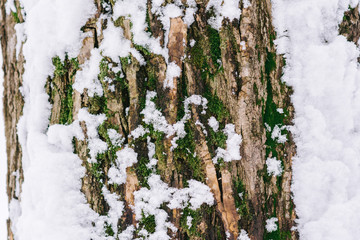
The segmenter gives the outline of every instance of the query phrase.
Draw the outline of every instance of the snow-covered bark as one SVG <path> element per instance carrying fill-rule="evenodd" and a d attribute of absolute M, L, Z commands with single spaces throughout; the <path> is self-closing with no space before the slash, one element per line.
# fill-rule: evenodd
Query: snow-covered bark
<path fill-rule="evenodd" d="M 294 226 L 295 213 L 290 191 L 292 158 L 296 153 L 289 129 L 293 116 L 293 108 L 290 101 L 291 90 L 280 79 L 284 62 L 282 56 L 276 55 L 270 2 L 258 0 L 246 1 L 152 1 L 138 0 L 96 1 L 32 1 L 24 0 L 6 3 L 1 2 L 2 16 L 2 48 L 4 56 L 5 88 L 5 111 L 8 145 L 9 175 L 8 192 L 11 204 L 9 234 L 11 239 L 108 239 L 282 239 L 297 238 Z"/>

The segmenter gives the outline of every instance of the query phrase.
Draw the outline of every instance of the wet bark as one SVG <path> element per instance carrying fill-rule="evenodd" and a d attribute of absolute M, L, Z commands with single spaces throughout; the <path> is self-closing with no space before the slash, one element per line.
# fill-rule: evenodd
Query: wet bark
<path fill-rule="evenodd" d="M 99 134 L 102 140 L 109 142 L 106 132 L 108 128 L 115 128 L 138 153 L 138 163 L 127 169 L 127 179 L 125 185 L 117 186 L 108 183 L 107 173 L 115 157 L 112 149 L 98 156 L 97 163 L 89 163 L 87 140 L 74 140 L 74 150 L 83 162 L 86 172 L 81 189 L 92 208 L 100 214 L 106 215 L 109 208 L 100 190 L 104 183 L 113 192 L 118 193 L 125 205 L 126 211 L 119 223 L 120 232 L 130 224 L 137 224 L 131 207 L 134 203 L 134 191 L 146 186 L 149 173 L 144 166 L 149 162 L 146 139 L 133 139 L 128 135 L 141 124 L 142 117 L 140 113 L 144 106 L 146 90 L 157 91 L 156 104 L 171 125 L 184 115 L 184 99 L 194 94 L 200 95 L 208 99 L 208 109 L 205 115 L 201 114 L 201 108 L 191 106 L 191 118 L 186 125 L 187 136 L 174 152 L 171 148 L 171 139 L 155 133 L 149 136 L 156 146 L 157 171 L 169 186 L 183 188 L 187 180 L 195 179 L 209 185 L 216 203 L 213 207 L 204 206 L 192 214 L 197 219 L 190 230 L 186 225 L 185 210 L 168 210 L 171 222 L 179 229 L 174 238 L 183 239 L 227 239 L 236 239 L 243 228 L 251 239 L 298 239 L 297 233 L 293 229 L 296 216 L 291 194 L 292 158 L 295 154 L 295 146 L 290 132 L 284 128 L 281 132 L 287 136 L 286 143 L 280 143 L 272 138 L 271 133 L 276 126 L 288 126 L 292 124 L 294 110 L 290 100 L 292 90 L 280 80 L 285 62 L 282 56 L 277 55 L 273 41 L 276 36 L 272 23 L 270 0 L 252 0 L 249 8 L 243 8 L 243 2 L 238 3 L 242 10 L 241 18 L 230 22 L 226 18 L 220 31 L 211 28 L 207 21 L 210 16 L 206 12 L 207 1 L 198 1 L 194 24 L 187 26 L 181 17 L 171 19 L 168 44 L 169 60 L 150 52 L 146 48 L 132 44 L 143 56 L 147 64 L 142 66 L 134 56 L 121 59 L 121 67 L 125 77 L 120 77 L 107 66 L 117 66 L 110 58 L 104 58 L 99 76 L 104 92 L 104 97 L 89 97 L 87 93 L 80 93 L 71 88 L 80 65 L 90 58 L 92 49 L 99 47 L 103 38 L 102 32 L 106 27 L 108 20 L 102 19 L 100 25 L 96 24 L 101 14 L 105 12 L 99 0 L 95 2 L 98 11 L 81 30 L 92 34 L 84 39 L 81 51 L 77 58 L 61 60 L 55 57 L 53 62 L 56 68 L 61 67 L 61 71 L 55 72 L 44 87 L 52 104 L 50 124 L 69 124 L 76 119 L 80 108 L 87 107 L 92 114 L 106 113 L 107 119 L 99 128 Z M 19 90 L 24 70 L 24 59 L 21 52 L 16 56 L 16 37 L 14 25 L 22 21 L 21 13 L 6 15 L 3 0 L 1 4 L 1 41 L 4 58 L 4 107 L 8 161 L 8 192 L 9 200 L 22 197 L 15 194 L 16 185 L 23 182 L 21 163 L 21 148 L 17 139 L 16 125 L 22 112 L 23 100 Z M 218 120 L 221 128 L 230 123 L 234 124 L 236 132 L 242 136 L 241 160 L 216 164 L 212 162 L 217 146 L 225 147 L 222 137 L 211 130 L 208 120 L 212 115 Z M 165 33 L 159 20 L 150 11 L 152 2 L 148 0 L 148 29 L 154 37 L 159 37 L 163 46 Z M 174 89 L 163 88 L 166 76 L 167 62 L 175 62 L 182 74 L 174 79 Z M 283 174 L 278 177 L 268 175 L 265 159 L 275 157 L 282 162 Z M 123 17 L 114 20 L 116 26 L 122 28 L 127 39 L 131 40 L 131 22 Z M 266 220 L 277 216 L 279 227 L 277 231 L 268 234 L 265 228 Z M 115 79 L 115 91 L 110 91 L 108 82 L 104 81 L 105 77 Z M 86 137 L 86 123 L 81 124 Z M 9 237 L 13 240 L 9 222 Z M 13 173 L 19 171 L 18 181 Z M 208 135 L 204 134 L 204 128 L 197 121 L 203 124 Z M 111 0 L 108 5 L 114 6 Z M 191 154 L 186 153 L 190 148 Z"/>

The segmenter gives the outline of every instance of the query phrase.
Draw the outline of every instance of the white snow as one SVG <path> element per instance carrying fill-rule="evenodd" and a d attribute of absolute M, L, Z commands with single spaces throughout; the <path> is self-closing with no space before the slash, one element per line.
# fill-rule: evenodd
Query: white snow
<path fill-rule="evenodd" d="M 268 174 L 271 175 L 277 176 L 281 176 L 282 172 L 282 170 L 281 161 L 276 159 L 277 158 L 269 158 L 266 160 L 267 170 Z"/>
<path fill-rule="evenodd" d="M 66 52 L 70 58 L 78 55 L 82 42 L 83 35 L 80 29 L 92 15 L 95 11 L 93 2 L 89 0 L 56 0 L 52 1 L 40 0 L 36 1 L 22 0 L 22 4 L 26 13 L 26 20 L 24 24 L 24 32 L 27 38 L 22 50 L 26 59 L 22 90 L 25 102 L 23 113 L 18 125 L 18 135 L 23 155 L 22 159 L 24 174 L 24 181 L 22 188 L 20 204 L 13 204 L 11 217 L 14 221 L 15 239 L 19 240 L 66 239 L 98 239 L 98 235 L 102 229 L 92 225 L 99 216 L 89 208 L 84 196 L 81 192 L 81 179 L 84 175 L 85 171 L 78 156 L 73 153 L 60 131 L 56 131 L 50 134 L 58 133 L 59 139 L 54 145 L 48 140 L 54 136 L 48 136 L 47 131 L 51 107 L 44 86 L 48 76 L 52 75 L 54 68 L 52 64 L 52 58 L 58 56 L 63 60 Z M 65 126 L 66 129 L 73 126 Z"/>
<path fill-rule="evenodd" d="M 133 149 L 128 147 L 129 146 L 125 146 L 125 148 L 121 150 L 120 150 L 115 154 L 117 155 L 116 164 L 110 167 L 109 172 L 108 170 L 108 175 L 110 179 L 109 182 L 110 184 L 114 183 L 119 184 L 117 185 L 124 184 L 126 181 L 126 176 L 127 178 L 126 170 L 127 168 L 132 166 L 133 164 L 137 162 L 137 154 Z"/>
<path fill-rule="evenodd" d="M 210 0 L 207 5 L 206 10 L 209 11 L 212 9 L 214 10 L 215 16 L 212 16 L 208 21 L 208 22 L 214 29 L 219 30 L 221 29 L 223 19 L 227 17 L 230 21 L 230 22 L 234 20 L 235 19 L 239 19 L 241 14 L 241 11 L 239 5 L 239 1 L 237 0 Z"/>
<path fill-rule="evenodd" d="M 216 149 L 216 155 L 212 160 L 215 164 L 218 163 L 218 159 L 222 159 L 226 162 L 229 162 L 235 160 L 241 160 L 240 150 L 240 146 L 242 142 L 242 138 L 241 135 L 237 134 L 235 131 L 235 125 L 231 124 L 226 124 L 225 129 L 224 127 L 223 131 L 227 137 L 226 144 L 226 149 L 220 148 L 220 147 Z"/>
<path fill-rule="evenodd" d="M 241 229 L 240 233 L 237 239 L 238 240 L 251 240 L 248 235 L 246 231 L 242 229 Z"/>
<path fill-rule="evenodd" d="M 181 69 L 180 68 L 175 62 L 172 62 L 168 64 L 166 72 L 166 78 L 164 82 L 164 88 L 168 88 L 173 89 L 174 87 L 174 78 L 175 78 L 179 77 L 181 73 Z"/>
<path fill-rule="evenodd" d="M 243 0 L 243 6 L 245 9 L 251 6 L 251 4 L 250 0 Z"/>
<path fill-rule="evenodd" d="M 349 240 L 358 239 L 360 235 L 360 203 L 360 191 L 359 187 L 360 177 L 360 72 L 357 60 L 360 53 L 355 44 L 338 35 L 338 26 L 349 6 L 355 7 L 359 0 L 321 0 L 317 1 L 307 0 L 272 0 L 273 6 L 273 19 L 276 29 L 278 38 L 275 42 L 278 53 L 285 54 L 287 62 L 283 78 L 285 82 L 293 87 L 294 91 L 292 101 L 296 112 L 294 122 L 296 127 L 292 130 L 297 148 L 297 156 L 293 160 L 293 182 L 292 187 L 298 218 L 297 222 L 300 239 L 314 240 L 323 239 L 344 239 Z"/>
<path fill-rule="evenodd" d="M 219 123 L 216 119 L 215 117 L 211 116 L 208 120 L 208 125 L 216 132 L 218 131 L 219 127 Z"/>
<path fill-rule="evenodd" d="M 266 227 L 267 232 L 273 232 L 277 230 L 278 228 L 277 224 L 275 223 L 278 222 L 278 219 L 275 217 L 271 218 L 266 220 L 266 224 L 265 229 Z"/>
<path fill-rule="evenodd" d="M 194 210 L 198 208 L 203 204 L 214 205 L 214 199 L 209 187 L 203 183 L 193 180 L 188 180 L 189 188 L 178 189 L 170 187 L 160 179 L 160 175 L 152 174 L 148 179 L 149 188 L 144 187 L 134 193 L 135 203 L 135 209 L 136 219 L 140 221 L 142 212 L 145 216 L 153 215 L 155 216 L 156 228 L 154 233 L 150 235 L 146 238 L 150 240 L 165 239 L 170 239 L 167 233 L 169 228 L 173 232 L 178 231 L 172 223 L 168 221 L 169 217 L 165 210 L 160 208 L 162 204 L 166 204 L 168 208 L 173 209 L 178 208 L 182 209 L 188 207 Z"/>
<path fill-rule="evenodd" d="M 88 92 L 89 97 L 93 97 L 96 93 L 97 96 L 103 96 L 103 91 L 102 86 L 99 80 L 98 79 L 98 75 L 100 71 L 99 65 L 102 58 L 100 54 L 100 50 L 98 49 L 92 49 L 91 52 L 91 56 L 89 60 L 84 63 L 81 67 L 82 69 L 76 73 L 75 83 L 73 84 L 73 88 L 77 90 L 78 92 L 83 93 L 84 89 L 87 89 L 87 94 Z"/>
<path fill-rule="evenodd" d="M 189 230 L 192 226 L 192 222 L 193 218 L 191 216 L 187 216 L 187 219 L 186 224 L 188 227 Z"/>

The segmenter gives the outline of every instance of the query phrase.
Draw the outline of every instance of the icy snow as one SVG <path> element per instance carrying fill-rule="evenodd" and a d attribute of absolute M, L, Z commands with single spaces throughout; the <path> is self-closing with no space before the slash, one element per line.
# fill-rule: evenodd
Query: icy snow
<path fill-rule="evenodd" d="M 292 187 L 298 218 L 297 222 L 300 239 L 314 240 L 323 239 L 336 239 L 357 240 L 360 235 L 360 191 L 359 187 L 360 177 L 360 70 L 357 62 L 360 52 L 354 43 L 350 42 L 338 34 L 338 26 L 349 6 L 355 7 L 359 0 L 320 0 L 316 1 L 308 0 L 272 0 L 273 6 L 273 20 L 277 33 L 276 45 L 278 53 L 285 54 L 287 63 L 282 80 L 294 88 L 292 100 L 296 112 L 294 122 L 296 127 L 292 130 L 297 148 L 297 156 L 293 160 L 293 182 Z"/>

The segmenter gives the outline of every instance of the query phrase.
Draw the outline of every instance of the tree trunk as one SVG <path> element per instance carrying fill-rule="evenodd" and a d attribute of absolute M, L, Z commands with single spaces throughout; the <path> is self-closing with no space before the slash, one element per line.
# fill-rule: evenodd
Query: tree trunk
<path fill-rule="evenodd" d="M 154 38 L 159 38 L 162 46 L 168 48 L 168 58 L 134 42 L 131 18 L 125 15 L 115 18 L 114 8 L 118 1 L 95 1 L 97 12 L 81 30 L 87 34 L 78 57 L 61 60 L 58 56 L 53 57 L 54 74 L 48 77 L 45 88 L 52 106 L 49 126 L 57 124 L 68 125 L 79 119 L 79 110 L 86 107 L 92 115 L 105 114 L 106 118 L 97 129 L 100 139 L 108 144 L 107 150 L 96 155 L 96 160 L 92 162 L 86 121 L 79 122 L 86 139 L 74 138 L 73 145 L 74 151 L 81 159 L 86 170 L 81 189 L 92 209 L 100 215 L 107 215 L 110 207 L 103 194 L 103 185 L 112 193 L 116 193 L 125 204 L 125 211 L 118 222 L 119 234 L 133 224 L 138 230 L 145 229 L 151 234 L 156 231 L 155 215 L 136 217 L 133 207 L 135 203 L 134 193 L 144 188 L 149 188 L 149 178 L 157 173 L 170 188 L 182 189 L 189 186 L 189 180 L 194 179 L 207 185 L 213 194 L 214 205 L 206 204 L 195 210 L 189 208 L 171 208 L 164 204 L 160 207 L 167 212 L 169 221 L 179 230 L 173 232 L 168 228 L 168 235 L 174 239 L 237 239 L 244 229 L 251 239 L 298 239 L 294 221 L 296 217 L 291 194 L 292 158 L 295 154 L 295 145 L 287 126 L 291 125 L 294 111 L 290 99 L 291 89 L 281 81 L 284 58 L 276 54 L 274 41 L 276 34 L 272 25 L 271 4 L 269 0 L 250 0 L 251 5 L 247 7 L 247 1 L 240 1 L 241 16 L 232 20 L 224 18 L 219 31 L 209 24 L 209 20 L 214 13 L 207 9 L 208 1 L 197 1 L 194 22 L 188 27 L 183 17 L 170 18 L 170 25 L 167 31 L 159 16 L 151 11 L 153 3 L 147 0 L 147 31 Z M 6 15 L 5 0 L 1 0 L 1 42 L 4 59 L 4 108 L 6 131 L 8 163 L 7 191 L 10 203 L 13 198 L 21 203 L 21 188 L 24 178 L 22 167 L 22 149 L 17 136 L 17 124 L 22 113 L 24 101 L 19 89 L 22 83 L 25 61 L 21 47 L 17 56 L 15 24 L 24 22 L 19 1 L 14 1 L 18 11 Z M 91 94 L 87 89 L 83 93 L 73 86 L 76 77 L 93 54 L 92 50 L 100 47 L 104 39 L 103 31 L 112 23 L 123 30 L 123 36 L 131 42 L 131 47 L 139 52 L 145 63 L 141 63 L 133 52 L 118 61 L 102 53 L 98 78 L 101 83 L 103 95 Z M 149 105 L 149 101 L 153 101 L 170 126 L 184 120 L 186 135 L 180 138 L 157 129 L 152 122 L 146 122 L 143 110 Z M 110 181 L 109 170 L 116 162 L 116 153 L 126 145 L 137 153 L 137 162 L 126 168 L 126 182 L 118 186 Z M 218 154 L 220 148 L 229 150 L 233 140 L 225 141 L 230 137 L 231 123 L 236 127 L 233 136 L 241 136 L 240 153 L 242 159 L 236 160 Z M 265 160 L 274 159 L 281 161 L 281 174 L 273 174 Z M 125 139 L 120 146 L 113 145 L 108 129 L 114 129 Z M 187 110 L 186 100 L 195 95 L 201 96 L 207 107 L 192 103 Z M 155 144 L 155 169 L 149 168 L 149 145 Z M 276 231 L 266 231 L 266 221 L 274 217 L 278 219 Z M 133 131 L 142 126 L 149 131 L 138 138 Z M 208 121 L 215 118 L 219 124 L 219 131 Z M 14 239 L 12 232 L 13 228 L 9 219 L 8 228 L 10 239 Z M 171 68 L 180 69 L 180 74 L 171 75 Z M 110 228 L 105 234 L 114 235 L 115 230 Z M 140 237 L 139 232 L 135 230 L 133 238 Z M 152 91 L 156 93 L 156 97 L 149 99 Z M 109 18 L 100 18 L 106 13 Z M 191 226 L 186 222 L 191 219 Z M 163 5 L 170 4 L 167 0 Z"/>

